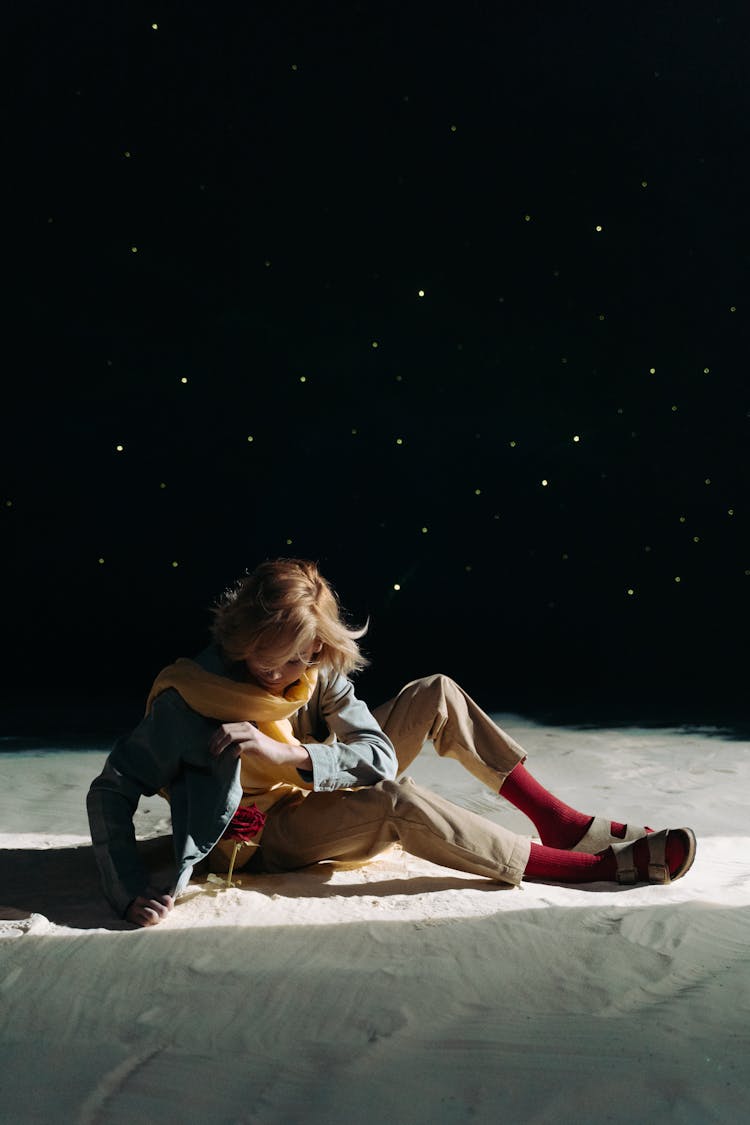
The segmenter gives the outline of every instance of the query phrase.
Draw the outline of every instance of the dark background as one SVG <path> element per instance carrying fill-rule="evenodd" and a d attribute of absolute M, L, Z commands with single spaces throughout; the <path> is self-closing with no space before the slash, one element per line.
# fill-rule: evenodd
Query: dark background
<path fill-rule="evenodd" d="M 299 3 L 31 4 L 6 18 L 14 62 L 13 117 L 6 133 L 6 308 L 10 307 L 2 417 L 5 666 L 2 690 L 8 729 L 83 729 L 138 710 L 159 667 L 203 647 L 211 602 L 230 581 L 267 556 L 316 558 L 356 622 L 371 618 L 361 693 L 375 704 L 406 679 L 440 670 L 452 675 L 490 709 L 580 720 L 726 722 L 742 717 L 746 692 L 748 549 L 748 19 L 745 5 Z"/>

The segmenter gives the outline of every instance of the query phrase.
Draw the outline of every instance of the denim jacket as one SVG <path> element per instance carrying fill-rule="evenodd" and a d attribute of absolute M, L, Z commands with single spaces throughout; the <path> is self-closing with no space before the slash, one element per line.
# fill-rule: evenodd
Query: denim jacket
<path fill-rule="evenodd" d="M 174 688 L 159 694 L 149 712 L 131 733 L 118 739 L 88 793 L 87 806 L 93 846 L 106 898 L 121 917 L 134 898 L 144 893 L 151 882 L 138 854 L 132 819 L 141 797 L 169 787 L 176 869 L 172 885 L 162 889 L 176 897 L 188 884 L 194 864 L 209 854 L 224 832 L 241 799 L 240 762 L 224 753 L 217 760 L 208 753 L 209 741 L 222 720 L 205 717 L 190 709 Z M 365 704 L 355 696 L 352 683 L 345 676 L 321 670 L 313 695 L 291 719 L 294 734 L 311 755 L 312 771 L 299 771 L 302 780 L 319 792 L 374 784 L 397 776 L 396 751 Z M 213 645 L 195 659 L 208 671 L 240 680 L 247 678 L 241 665 L 227 666 Z"/>

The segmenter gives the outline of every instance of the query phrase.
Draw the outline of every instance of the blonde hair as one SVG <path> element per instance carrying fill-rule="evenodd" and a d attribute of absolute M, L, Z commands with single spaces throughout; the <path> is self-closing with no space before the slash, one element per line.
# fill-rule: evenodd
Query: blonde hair
<path fill-rule="evenodd" d="M 242 661 L 250 654 L 275 668 L 318 644 L 323 646 L 313 662 L 345 675 L 363 668 L 368 664 L 357 643 L 367 630 L 367 624 L 360 629 L 347 627 L 335 592 L 320 573 L 316 564 L 307 560 L 279 558 L 265 562 L 225 591 L 213 608 L 212 637 L 231 661 Z"/>

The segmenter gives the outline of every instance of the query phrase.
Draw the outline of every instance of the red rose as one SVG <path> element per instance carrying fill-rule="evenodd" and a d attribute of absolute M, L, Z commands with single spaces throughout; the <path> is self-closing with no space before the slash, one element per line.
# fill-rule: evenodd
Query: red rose
<path fill-rule="evenodd" d="M 266 814 L 253 805 L 238 808 L 222 836 L 227 839 L 248 842 L 259 833 L 264 826 L 266 819 Z"/>

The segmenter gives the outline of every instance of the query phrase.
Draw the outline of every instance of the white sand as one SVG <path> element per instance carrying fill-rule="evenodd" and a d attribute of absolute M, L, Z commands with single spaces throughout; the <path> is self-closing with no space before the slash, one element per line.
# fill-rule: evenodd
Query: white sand
<path fill-rule="evenodd" d="M 394 849 L 362 869 L 342 870 L 326 866 L 286 876 L 243 877 L 239 888 L 225 890 L 204 882 L 192 885 L 165 924 L 137 931 L 114 919 L 98 893 L 82 802 L 106 751 L 0 754 L 0 956 L 1 1074 L 0 1120 L 10 1122 L 180 1122 L 273 1125 L 280 1123 L 624 1122 L 742 1122 L 750 1117 L 750 744 L 706 732 L 621 730 L 571 731 L 497 717 L 530 753 L 529 765 L 544 783 L 582 809 L 659 826 L 691 825 L 700 838 L 693 871 L 669 888 L 533 885 L 512 891 L 427 864 Z M 505 802 L 428 747 L 409 772 L 420 782 L 529 836 L 533 826 Z M 156 797 L 143 803 L 136 823 L 144 840 L 168 831 L 167 806 Z"/>

